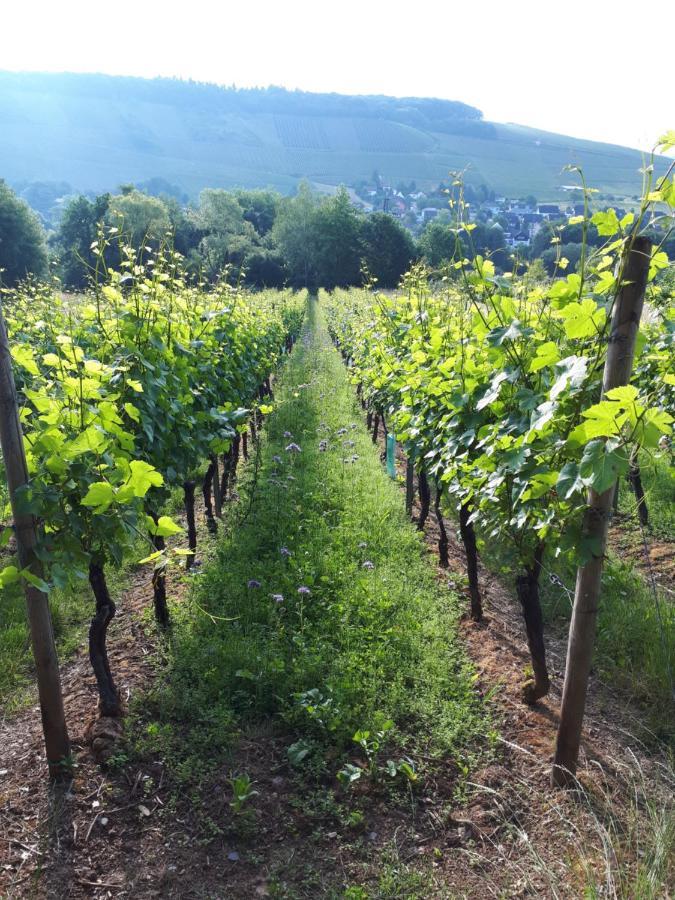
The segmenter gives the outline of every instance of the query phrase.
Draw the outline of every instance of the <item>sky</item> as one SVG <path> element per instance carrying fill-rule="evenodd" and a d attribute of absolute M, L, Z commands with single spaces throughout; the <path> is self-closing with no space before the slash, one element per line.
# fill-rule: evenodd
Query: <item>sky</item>
<path fill-rule="evenodd" d="M 312 91 L 446 98 L 477 106 L 488 120 L 521 124 L 569 135 L 649 150 L 666 130 L 675 128 L 675 69 L 672 62 L 672 42 L 675 31 L 675 1 L 659 0 L 629 6 L 604 0 L 566 0 L 562 4 L 530 0 L 417 0 L 407 4 L 378 0 L 287 0 L 283 2 L 264 0 L 190 0 L 174 7 L 166 0 L 120 0 L 100 5 L 87 0 L 8 0 L 3 4 L 0 70 L 93 72 L 150 77 L 172 76 L 241 87 L 275 85 Z"/>

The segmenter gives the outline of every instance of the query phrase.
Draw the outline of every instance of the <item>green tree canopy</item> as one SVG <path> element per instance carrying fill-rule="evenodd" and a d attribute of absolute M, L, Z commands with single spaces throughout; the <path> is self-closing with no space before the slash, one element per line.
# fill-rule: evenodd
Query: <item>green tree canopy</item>
<path fill-rule="evenodd" d="M 397 286 L 402 275 L 408 270 L 415 255 L 415 245 L 410 232 L 391 216 L 385 213 L 378 212 L 366 217 L 362 224 L 361 233 L 363 258 L 369 273 L 376 278 L 379 286 L 392 288 Z"/>
<path fill-rule="evenodd" d="M 25 202 L 19 199 L 4 181 L 0 179 L 0 281 L 6 284 L 13 285 L 30 274 L 41 276 L 45 275 L 47 270 L 47 253 L 44 233 L 37 217 Z"/>
<path fill-rule="evenodd" d="M 290 280 L 293 285 L 316 286 L 316 268 L 317 254 L 315 225 L 319 204 L 318 198 L 306 182 L 301 182 L 295 196 L 284 200 L 281 204 L 272 233 L 286 262 Z"/>
<path fill-rule="evenodd" d="M 135 189 L 125 190 L 125 193 L 113 196 L 110 201 L 106 216 L 107 225 L 119 227 L 125 238 L 134 248 L 138 249 L 148 241 L 153 242 L 159 241 L 165 236 L 171 225 L 169 214 L 166 204 L 158 198 L 148 196 Z"/>
<path fill-rule="evenodd" d="M 361 217 L 352 204 L 345 188 L 341 187 L 335 196 L 323 201 L 319 207 L 315 218 L 316 240 L 316 263 L 318 283 L 330 289 L 336 286 L 347 286 L 356 284 L 360 282 L 362 249 L 361 238 Z"/>
<path fill-rule="evenodd" d="M 64 210 L 54 245 L 58 255 L 61 279 L 68 288 L 82 289 L 86 286 L 89 274 L 95 269 L 95 258 L 90 246 L 96 240 L 98 224 L 103 220 L 108 209 L 110 198 L 109 194 L 103 194 L 91 201 L 83 196 L 73 197 Z"/>
<path fill-rule="evenodd" d="M 242 210 L 244 219 L 252 224 L 258 234 L 262 237 L 270 232 L 274 224 L 281 198 L 279 194 L 273 191 L 257 190 L 237 190 L 234 195 Z"/>
<path fill-rule="evenodd" d="M 456 248 L 456 236 L 449 226 L 432 220 L 424 230 L 419 240 L 419 251 L 429 265 L 434 268 L 438 267 L 452 258 Z"/>

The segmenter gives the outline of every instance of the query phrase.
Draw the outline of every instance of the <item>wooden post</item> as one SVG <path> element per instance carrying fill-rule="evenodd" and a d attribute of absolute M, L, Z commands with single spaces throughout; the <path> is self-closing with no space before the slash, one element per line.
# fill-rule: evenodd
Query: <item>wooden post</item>
<path fill-rule="evenodd" d="M 59 668 L 47 595 L 34 586 L 24 582 L 28 619 L 35 666 L 49 774 L 53 777 L 68 773 L 70 746 L 63 705 Z M 32 514 L 21 511 L 17 491 L 29 482 L 7 333 L 0 303 L 0 447 L 2 451 L 14 523 L 20 567 L 29 569 L 32 574 L 39 578 L 43 576 L 42 566 L 34 551 L 37 541 L 35 521 Z"/>
<path fill-rule="evenodd" d="M 588 680 L 592 660 L 602 571 L 615 484 L 601 494 L 589 489 L 582 531 L 593 540 L 598 550 L 588 563 L 578 568 L 572 619 L 570 625 L 564 685 L 552 780 L 558 786 L 574 785 L 581 736 Z M 642 311 L 651 254 L 651 241 L 643 236 L 635 238 L 621 275 L 622 283 L 614 304 L 602 389 L 603 397 L 610 389 L 628 384 L 632 368 L 636 338 Z"/>

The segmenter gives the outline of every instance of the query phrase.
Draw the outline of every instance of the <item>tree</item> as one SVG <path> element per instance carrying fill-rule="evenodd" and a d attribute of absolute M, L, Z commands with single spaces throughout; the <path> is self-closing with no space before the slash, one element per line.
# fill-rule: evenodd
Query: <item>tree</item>
<path fill-rule="evenodd" d="M 54 245 L 59 257 L 59 270 L 62 281 L 67 287 L 78 289 L 86 287 L 89 275 L 95 269 L 95 258 L 90 246 L 96 241 L 98 224 L 103 221 L 110 202 L 110 194 L 103 194 L 90 201 L 85 196 L 79 196 L 72 199 L 65 209 L 54 241 Z"/>
<path fill-rule="evenodd" d="M 195 216 L 195 223 L 203 235 L 198 246 L 206 276 L 214 280 L 228 263 L 240 265 L 246 254 L 247 247 L 253 247 L 255 231 L 250 224 L 245 222 L 242 209 L 233 194 L 222 189 L 204 189 L 200 195 L 199 207 Z"/>
<path fill-rule="evenodd" d="M 272 233 L 280 249 L 287 266 L 291 283 L 295 286 L 316 286 L 316 259 L 317 255 L 315 226 L 319 202 L 306 181 L 299 184 L 296 196 L 282 201 Z"/>
<path fill-rule="evenodd" d="M 415 244 L 410 232 L 391 216 L 378 212 L 367 217 L 362 223 L 361 234 L 364 261 L 370 274 L 376 278 L 379 286 L 392 288 L 397 286 L 401 277 L 409 268 L 415 254 Z"/>
<path fill-rule="evenodd" d="M 351 202 L 345 187 L 340 187 L 336 195 L 322 202 L 315 217 L 316 241 L 317 239 L 316 261 L 318 284 L 330 289 L 336 286 L 347 286 L 359 283 L 361 279 L 361 227 L 360 217 Z"/>
<path fill-rule="evenodd" d="M 30 274 L 44 276 L 47 271 L 47 252 L 44 233 L 37 217 L 25 202 L 19 199 L 4 181 L 0 179 L 0 281 L 11 286 Z"/>
<path fill-rule="evenodd" d="M 158 242 L 165 236 L 171 225 L 167 206 L 160 199 L 146 195 L 134 189 L 128 190 L 128 186 L 122 186 L 123 194 L 112 196 L 105 219 L 109 225 L 118 227 L 126 239 L 134 248 L 139 249 L 147 242 Z"/>
<path fill-rule="evenodd" d="M 244 219 L 252 224 L 258 234 L 262 237 L 268 234 L 274 225 L 281 197 L 276 192 L 260 190 L 238 190 L 234 195 L 242 210 Z"/>
<path fill-rule="evenodd" d="M 427 225 L 419 239 L 419 249 L 429 266 L 435 268 L 448 261 L 453 257 L 457 244 L 457 238 L 449 226 L 433 221 Z"/>

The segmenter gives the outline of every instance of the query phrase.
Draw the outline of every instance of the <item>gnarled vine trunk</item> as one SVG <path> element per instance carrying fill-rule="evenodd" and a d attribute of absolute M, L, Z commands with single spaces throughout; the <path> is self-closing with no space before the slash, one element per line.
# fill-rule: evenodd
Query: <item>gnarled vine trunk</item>
<path fill-rule="evenodd" d="M 190 569 L 194 561 L 197 545 L 197 536 L 195 520 L 195 483 L 191 481 L 186 481 L 183 486 L 184 490 L 184 501 L 188 530 L 188 547 L 193 552 L 186 557 L 186 569 Z"/>
<path fill-rule="evenodd" d="M 649 523 L 649 514 L 642 482 L 640 468 L 636 451 L 631 454 L 630 461 L 630 466 L 628 474 L 628 479 L 633 490 L 637 503 L 638 518 L 643 527 L 648 527 Z"/>
<path fill-rule="evenodd" d="M 212 495 L 213 491 L 213 480 L 217 465 L 215 457 L 212 457 L 205 474 L 202 486 L 202 490 L 204 501 L 207 526 L 210 533 L 217 533 L 217 523 L 215 519 L 214 512 Z"/>
<path fill-rule="evenodd" d="M 117 717 L 121 715 L 120 699 L 110 669 L 106 646 L 107 629 L 115 614 L 116 608 L 108 590 L 103 566 L 100 562 L 91 561 L 89 567 L 89 579 L 96 603 L 96 611 L 90 625 L 89 634 L 89 656 L 96 679 L 99 693 L 99 709 L 102 716 Z"/>
<path fill-rule="evenodd" d="M 214 466 L 212 481 L 213 499 L 215 516 L 219 519 L 222 518 L 222 505 L 221 484 L 219 471 L 218 457 L 216 453 L 213 458 Z"/>
<path fill-rule="evenodd" d="M 524 685 L 523 698 L 529 703 L 534 703 L 549 692 L 550 682 L 547 669 L 543 628 L 543 617 L 540 603 L 539 584 L 544 548 L 544 544 L 539 544 L 536 548 L 533 561 L 516 580 L 516 590 L 523 612 L 534 677 L 532 681 Z"/>
<path fill-rule="evenodd" d="M 420 514 L 417 525 L 417 529 L 421 531 L 424 527 L 429 513 L 431 495 L 428 480 L 426 474 L 423 469 L 420 469 L 418 480 L 418 487 L 421 507 Z"/>
<path fill-rule="evenodd" d="M 478 559 L 476 538 L 473 523 L 469 521 L 471 513 L 470 507 L 462 502 L 459 512 L 460 533 L 466 556 L 471 609 L 471 616 L 474 621 L 481 621 L 483 617 L 482 603 L 478 580 Z"/>
<path fill-rule="evenodd" d="M 153 586 L 153 601 L 155 617 L 157 622 L 161 627 L 165 628 L 170 625 L 170 619 L 166 597 L 166 567 L 163 565 L 158 567 L 154 570 L 152 582 Z M 165 541 L 162 536 L 156 535 L 153 538 L 153 543 L 157 551 L 164 551 L 166 547 Z"/>
<path fill-rule="evenodd" d="M 411 517 L 413 508 L 414 498 L 414 467 L 411 460 L 407 458 L 406 465 L 406 512 L 409 517 Z"/>
<path fill-rule="evenodd" d="M 237 474 L 237 469 L 239 461 L 242 438 L 240 433 L 237 433 L 233 441 L 232 450 L 232 458 L 230 474 L 230 482 L 232 483 L 236 480 Z"/>
<path fill-rule="evenodd" d="M 437 482 L 435 486 L 434 509 L 439 529 L 439 535 L 438 548 L 440 565 L 445 568 L 449 568 L 448 545 L 448 538 L 441 510 L 442 490 L 441 484 Z"/>

